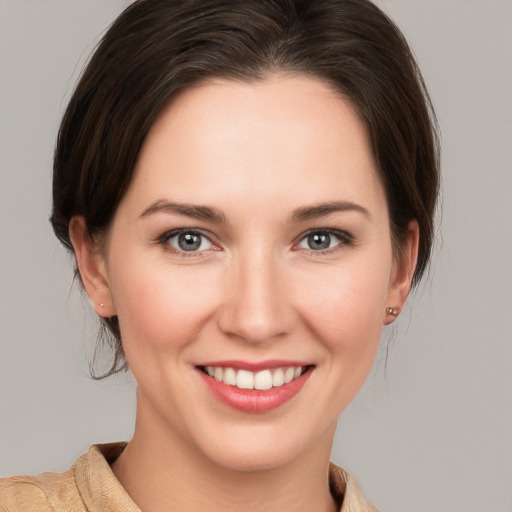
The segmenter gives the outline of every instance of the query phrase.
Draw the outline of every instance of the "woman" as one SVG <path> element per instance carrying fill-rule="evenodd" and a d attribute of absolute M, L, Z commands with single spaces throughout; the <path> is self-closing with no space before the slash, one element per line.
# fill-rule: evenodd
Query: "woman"
<path fill-rule="evenodd" d="M 0 485 L 0 504 L 7 510 L 292 510 L 372 510 L 352 476 L 328 462 L 337 418 L 360 388 L 374 360 L 383 327 L 396 320 L 410 290 L 428 265 L 438 181 L 438 158 L 430 104 L 419 72 L 400 32 L 374 5 L 364 0 L 258 1 L 194 1 L 140 0 L 128 8 L 111 27 L 89 63 L 64 116 L 55 153 L 52 225 L 58 237 L 75 254 L 80 280 L 117 348 L 110 374 L 129 366 L 138 384 L 136 428 L 130 443 L 95 446 L 65 473 L 6 479 Z"/>

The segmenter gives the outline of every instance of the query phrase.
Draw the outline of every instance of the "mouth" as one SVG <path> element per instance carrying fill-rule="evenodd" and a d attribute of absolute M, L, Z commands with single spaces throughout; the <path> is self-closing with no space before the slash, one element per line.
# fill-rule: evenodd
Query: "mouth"
<path fill-rule="evenodd" d="M 289 363 L 265 363 L 254 365 L 236 362 L 222 362 L 195 366 L 210 391 L 225 404 L 235 409 L 246 412 L 259 413 L 269 411 L 280 406 L 298 394 L 313 371 L 315 366 L 311 364 Z"/>
<path fill-rule="evenodd" d="M 210 377 L 229 386 L 237 387 L 238 389 L 251 390 L 267 390 L 288 384 L 298 378 L 311 368 L 312 365 L 304 366 L 285 366 L 281 367 L 264 369 L 256 372 L 244 369 L 238 369 L 233 367 L 213 366 L 198 366 L 198 369 Z"/>

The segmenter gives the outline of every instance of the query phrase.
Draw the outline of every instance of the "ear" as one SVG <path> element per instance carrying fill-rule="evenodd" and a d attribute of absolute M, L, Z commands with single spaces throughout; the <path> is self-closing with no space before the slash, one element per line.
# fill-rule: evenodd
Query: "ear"
<path fill-rule="evenodd" d="M 78 215 L 71 218 L 69 226 L 69 231 L 75 254 L 78 269 L 82 283 L 90 299 L 95 310 L 99 316 L 106 317 L 110 317 L 116 314 L 108 281 L 105 258 L 99 246 L 92 240 L 88 232 L 85 218 Z"/>
<path fill-rule="evenodd" d="M 417 261 L 419 241 L 419 226 L 416 220 L 409 222 L 406 238 L 401 249 L 400 255 L 396 259 L 394 264 L 388 292 L 387 301 L 386 303 L 387 307 L 403 309 L 406 300 L 411 289 L 413 276 Z M 391 323 L 395 320 L 395 316 L 389 315 L 386 311 L 384 314 L 384 324 L 386 325 Z"/>

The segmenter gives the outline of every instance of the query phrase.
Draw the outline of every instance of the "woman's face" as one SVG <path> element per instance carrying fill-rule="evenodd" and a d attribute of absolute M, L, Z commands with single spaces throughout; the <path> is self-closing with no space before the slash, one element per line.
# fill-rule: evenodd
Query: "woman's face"
<path fill-rule="evenodd" d="M 105 285 L 88 286 L 92 299 L 105 304 L 102 315 L 118 314 L 126 357 L 138 384 L 138 421 L 151 436 L 173 436 L 195 453 L 227 468 L 259 469 L 279 466 L 312 450 L 329 448 L 338 415 L 354 397 L 370 370 L 387 317 L 384 308 L 402 304 L 408 292 L 411 269 L 396 264 L 392 251 L 387 204 L 363 127 L 352 105 L 321 82 L 307 77 L 274 76 L 254 84 L 218 81 L 187 90 L 173 100 L 156 122 L 143 145 L 132 184 L 120 204 L 107 237 L 99 270 Z"/>

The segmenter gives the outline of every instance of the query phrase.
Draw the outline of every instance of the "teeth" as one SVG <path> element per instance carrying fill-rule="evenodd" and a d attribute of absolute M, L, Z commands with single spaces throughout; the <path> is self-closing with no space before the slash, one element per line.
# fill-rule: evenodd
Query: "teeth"
<path fill-rule="evenodd" d="M 208 375 L 218 381 L 231 386 L 235 386 L 241 389 L 246 389 L 267 390 L 273 387 L 278 387 L 288 383 L 302 375 L 304 367 L 287 367 L 263 370 L 258 372 L 251 372 L 246 370 L 230 368 L 208 366 L 204 369 Z"/>
<path fill-rule="evenodd" d="M 224 371 L 223 382 L 228 385 L 235 386 L 237 382 L 237 375 L 234 369 L 232 368 L 226 368 Z"/>
<path fill-rule="evenodd" d="M 295 369 L 291 367 L 289 368 L 287 368 L 284 374 L 284 382 L 287 383 L 291 382 L 293 380 L 295 373 Z"/>
<path fill-rule="evenodd" d="M 270 370 L 266 370 L 256 373 L 254 379 L 254 388 L 260 390 L 267 390 L 272 388 L 272 376 Z"/>
<path fill-rule="evenodd" d="M 239 370 L 237 374 L 237 379 L 236 384 L 238 388 L 245 389 L 253 389 L 254 387 L 254 376 L 252 372 L 244 370 Z"/>
<path fill-rule="evenodd" d="M 278 368 L 274 373 L 272 379 L 272 383 L 273 387 L 277 387 L 283 385 L 284 383 L 284 373 L 282 369 Z"/>

